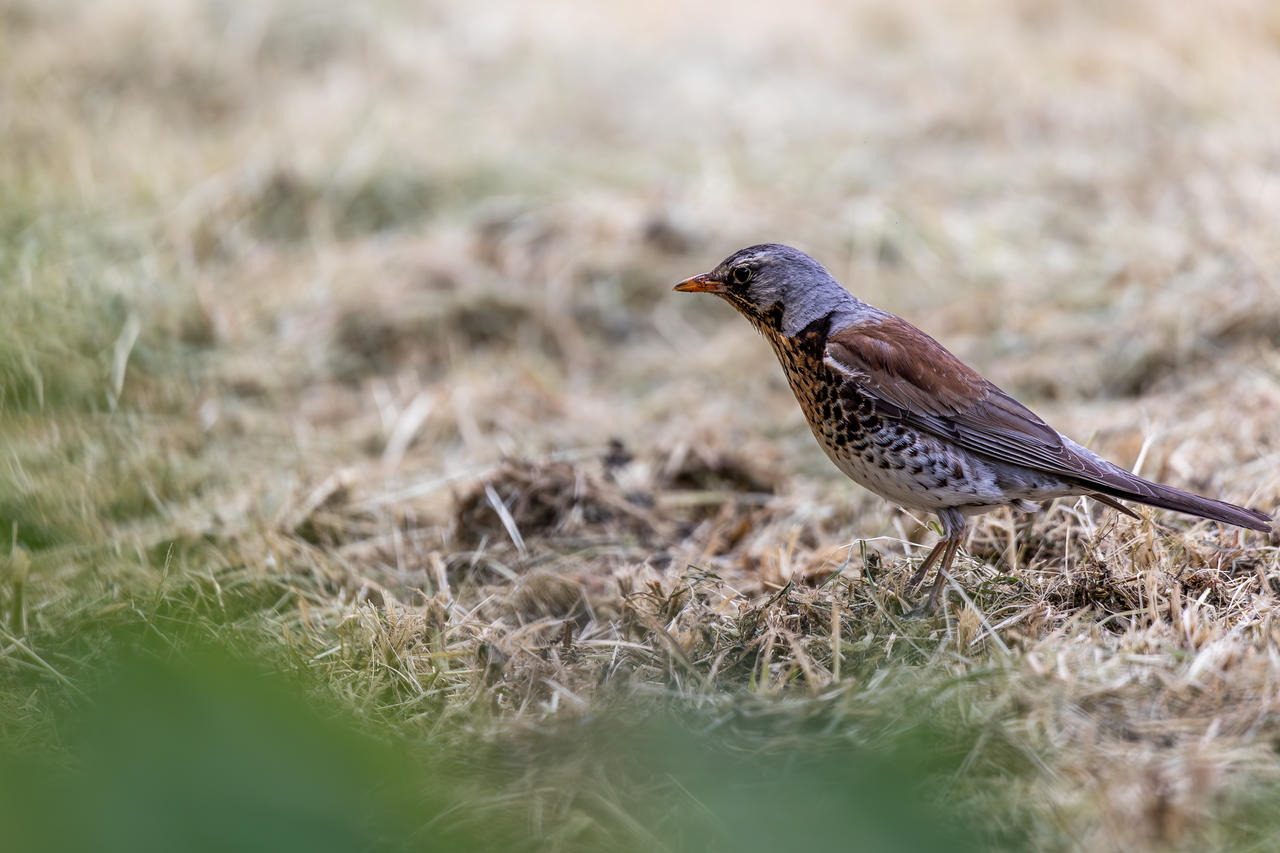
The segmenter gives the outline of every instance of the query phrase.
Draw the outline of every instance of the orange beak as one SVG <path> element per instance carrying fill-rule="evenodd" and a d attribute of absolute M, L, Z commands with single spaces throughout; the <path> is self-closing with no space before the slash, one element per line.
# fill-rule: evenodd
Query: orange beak
<path fill-rule="evenodd" d="M 725 288 L 722 283 L 710 278 L 710 273 L 705 273 L 687 279 L 674 286 L 674 290 L 681 292 L 696 292 L 719 293 L 724 292 Z"/>

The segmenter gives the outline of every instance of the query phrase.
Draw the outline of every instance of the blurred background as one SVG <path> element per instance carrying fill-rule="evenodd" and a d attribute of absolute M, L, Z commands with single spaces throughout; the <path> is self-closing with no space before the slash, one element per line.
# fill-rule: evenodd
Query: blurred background
<path fill-rule="evenodd" d="M 934 620 L 907 620 L 900 585 L 931 536 L 914 517 L 848 484 L 817 449 L 768 346 L 722 302 L 670 293 L 672 284 L 755 242 L 788 242 L 816 256 L 858 297 L 913 321 L 1067 434 L 1149 478 L 1273 511 L 1280 496 L 1280 111 L 1280 8 L 1264 0 L 1195 4 L 985 0 L 652 4 L 283 0 L 0 0 L 0 731 L 12 748 L 7 790 L 72 783 L 24 763 L 84 769 L 77 785 L 106 787 L 123 758 L 101 744 L 145 737 L 100 671 L 163 703 L 177 671 L 219 688 L 176 709 L 143 777 L 200 776 L 260 777 L 253 738 L 226 731 L 174 766 L 171 744 L 218 727 L 197 709 L 236 692 L 224 667 L 290 674 L 289 701 L 327 709 L 278 759 L 300 778 L 336 779 L 311 805 L 461 754 L 512 755 L 450 765 L 494 834 L 447 836 L 452 844 L 524 849 L 769 849 L 778 839 L 880 837 L 873 849 L 928 849 L 933 830 L 986 847 L 1159 849 L 1264 838 L 1275 824 L 1263 783 L 1276 777 L 1271 602 L 1279 568 L 1271 544 L 1163 515 L 1171 532 L 1072 504 L 1041 515 L 1020 547 L 1011 516 L 991 515 L 974 530 L 960 582 L 971 594 Z M 413 780 L 389 793 L 408 848 L 427 847 L 455 801 Z M 387 748 L 386 762 L 348 773 L 341 747 L 320 771 L 305 762 L 336 720 Z M 676 703 L 631 755 L 604 746 L 647 701 Z M 874 796 L 883 764 L 909 768 L 884 790 L 925 801 L 921 818 L 900 817 Z M 276 731 L 244 708 L 275 707 L 253 687 L 226 715 L 255 731 Z M 330 836 L 368 845 L 380 812 L 359 806 L 355 822 Z M 788 794 L 767 787 L 784 754 L 798 754 Z M 774 795 L 792 823 L 752 825 Z M 581 790 L 563 782 L 598 757 L 604 770 Z M 33 824 L 30 849 L 76 843 Z M 735 777 L 762 781 L 739 798 L 712 795 Z M 678 763 L 704 746 L 719 777 Z M 314 820 L 284 800 L 264 817 Z M 99 708 L 90 734 L 70 736 L 86 709 Z M 184 666 L 214 639 L 213 663 Z M 165 843 L 120 833 L 119 847 Z M 125 806 L 96 804 L 90 823 Z"/>

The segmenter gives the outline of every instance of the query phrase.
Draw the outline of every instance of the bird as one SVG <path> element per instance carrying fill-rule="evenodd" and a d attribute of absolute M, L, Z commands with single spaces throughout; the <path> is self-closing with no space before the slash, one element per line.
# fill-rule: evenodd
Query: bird
<path fill-rule="evenodd" d="M 1149 481 L 1108 461 L 1059 432 L 907 320 L 856 299 L 815 259 L 794 247 L 762 243 L 735 252 L 710 271 L 679 282 L 674 291 L 713 294 L 727 302 L 755 326 L 771 344 L 815 437 L 836 468 L 866 489 L 907 509 L 937 514 L 942 535 L 907 584 L 913 592 L 936 564 L 938 573 L 923 610 L 932 612 L 964 536 L 968 518 L 1005 507 L 1032 513 L 1054 498 L 1084 495 L 1137 519 L 1125 500 L 1260 531 L 1269 531 L 1273 519 L 1264 513 Z"/>

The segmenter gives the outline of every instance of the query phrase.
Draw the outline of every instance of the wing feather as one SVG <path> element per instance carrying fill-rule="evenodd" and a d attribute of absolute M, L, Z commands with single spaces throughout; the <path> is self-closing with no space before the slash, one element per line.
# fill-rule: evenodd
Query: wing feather
<path fill-rule="evenodd" d="M 909 424 L 988 457 L 1081 482 L 1133 489 L 1118 470 L 1076 452 L 1042 419 L 960 361 L 933 338 L 903 320 L 891 316 L 873 322 L 855 324 L 828 336 L 825 363 L 846 377 L 857 394 L 874 398 L 877 413 Z"/>

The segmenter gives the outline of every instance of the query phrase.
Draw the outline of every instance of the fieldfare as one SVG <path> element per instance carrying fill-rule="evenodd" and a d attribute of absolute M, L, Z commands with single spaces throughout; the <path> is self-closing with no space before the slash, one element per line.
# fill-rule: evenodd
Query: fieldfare
<path fill-rule="evenodd" d="M 933 610 L 965 530 L 967 517 L 1008 505 L 1026 513 L 1039 509 L 1038 503 L 1064 496 L 1086 495 L 1128 515 L 1136 515 L 1117 500 L 1132 501 L 1261 531 L 1270 530 L 1271 518 L 1263 513 L 1147 481 L 1107 461 L 1062 434 L 961 361 L 931 337 L 899 317 L 866 304 L 850 294 L 816 260 L 792 247 L 768 244 L 741 249 L 707 273 L 689 278 L 674 287 L 676 291 L 713 293 L 731 304 L 770 341 L 817 440 L 838 468 L 861 486 L 906 508 L 937 514 L 943 534 L 909 582 L 913 589 L 942 558 L 926 607 Z"/>

